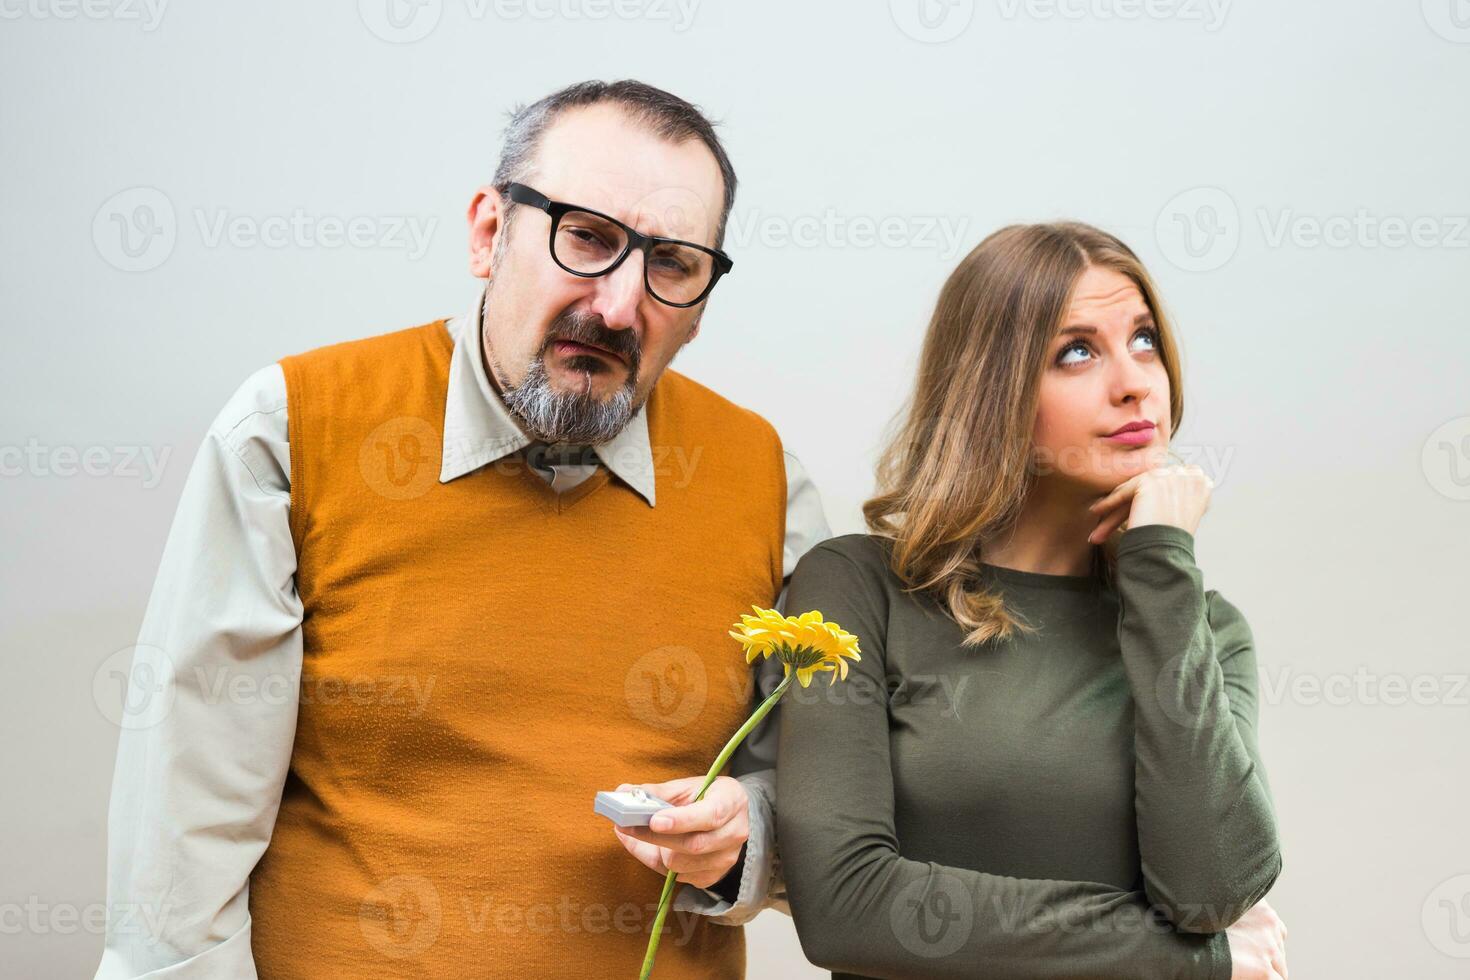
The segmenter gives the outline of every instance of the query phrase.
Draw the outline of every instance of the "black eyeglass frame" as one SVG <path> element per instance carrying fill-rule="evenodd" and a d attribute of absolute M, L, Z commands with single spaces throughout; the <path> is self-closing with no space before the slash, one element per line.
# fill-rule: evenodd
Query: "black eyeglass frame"
<path fill-rule="evenodd" d="M 553 261 L 564 271 L 582 278 L 595 278 L 610 274 L 622 264 L 635 248 L 644 254 L 644 282 L 647 293 L 663 304 L 677 308 L 688 308 L 703 302 L 721 278 L 733 269 L 733 259 L 721 250 L 674 238 L 646 235 L 613 217 L 591 208 L 552 200 L 525 184 L 511 182 L 503 189 L 512 202 L 533 207 L 546 212 L 551 219 L 548 246 Z M 567 266 L 556 255 L 555 238 L 561 217 L 570 212 L 583 212 L 609 222 L 624 232 L 627 241 L 622 251 L 603 271 L 592 273 L 582 272 Z M 681 303 L 672 302 L 659 295 L 648 280 L 648 259 L 650 250 L 657 244 L 669 244 L 696 249 L 710 255 L 714 261 L 709 282 L 695 299 Z"/>

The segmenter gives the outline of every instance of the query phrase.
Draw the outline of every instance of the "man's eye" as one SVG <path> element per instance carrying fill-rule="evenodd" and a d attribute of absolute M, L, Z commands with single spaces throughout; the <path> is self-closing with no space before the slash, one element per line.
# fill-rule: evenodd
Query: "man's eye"
<path fill-rule="evenodd" d="M 596 245 L 605 247 L 606 243 L 601 236 L 589 229 L 573 227 L 566 229 L 567 233 L 575 239 L 579 244 L 590 245 Z"/>
<path fill-rule="evenodd" d="M 660 271 L 677 274 L 687 274 L 689 270 L 687 265 L 680 258 L 673 256 L 656 256 L 654 261 Z"/>

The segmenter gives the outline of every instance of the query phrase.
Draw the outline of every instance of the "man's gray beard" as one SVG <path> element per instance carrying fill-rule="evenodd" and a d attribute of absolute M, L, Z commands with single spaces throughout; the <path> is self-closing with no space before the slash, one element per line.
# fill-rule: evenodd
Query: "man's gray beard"
<path fill-rule="evenodd" d="M 522 383 L 514 387 L 503 385 L 504 403 L 538 439 L 550 443 L 562 442 L 578 445 L 594 445 L 609 441 L 624 429 L 634 414 L 634 385 L 631 378 L 604 402 L 588 392 L 559 392 L 552 389 L 542 355 L 532 358 Z"/>
<path fill-rule="evenodd" d="M 639 360 L 636 352 L 630 356 L 630 376 L 623 386 L 604 403 L 586 392 L 558 393 L 551 388 L 545 364 L 550 344 L 530 360 L 525 378 L 519 386 L 511 386 L 494 363 L 486 333 L 481 337 L 505 405 L 536 438 L 547 443 L 562 442 L 577 445 L 594 445 L 609 441 L 618 435 L 642 406 L 634 404 Z M 507 251 L 503 244 L 492 253 L 490 277 L 481 306 L 482 321 L 488 323 L 491 298 Z M 591 359 L 595 355 L 580 355 Z"/>

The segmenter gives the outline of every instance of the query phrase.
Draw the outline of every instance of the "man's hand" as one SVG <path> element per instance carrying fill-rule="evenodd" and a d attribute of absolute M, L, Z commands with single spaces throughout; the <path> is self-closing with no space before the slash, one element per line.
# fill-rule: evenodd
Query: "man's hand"
<path fill-rule="evenodd" d="M 1284 980 L 1288 976 L 1285 956 L 1286 926 L 1266 902 L 1262 901 L 1247 911 L 1243 917 L 1226 930 L 1232 963 L 1232 980 Z"/>
<path fill-rule="evenodd" d="M 649 827 L 613 827 L 614 831 L 627 850 L 648 867 L 661 875 L 673 869 L 681 880 L 701 888 L 708 888 L 720 880 L 734 866 L 749 835 L 748 798 L 744 787 L 737 779 L 719 776 L 699 802 L 691 802 L 705 777 L 689 777 L 656 784 L 638 784 L 648 793 L 676 805 L 654 815 Z M 632 790 L 633 783 L 617 786 L 618 791 Z"/>

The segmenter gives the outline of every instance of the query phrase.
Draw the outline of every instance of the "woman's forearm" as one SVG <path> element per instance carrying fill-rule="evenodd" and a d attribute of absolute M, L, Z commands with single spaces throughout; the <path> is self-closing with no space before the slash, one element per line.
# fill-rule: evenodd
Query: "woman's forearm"
<path fill-rule="evenodd" d="M 855 835 L 836 839 L 813 809 L 799 803 L 781 816 L 781 835 L 794 843 L 784 861 L 794 921 L 805 954 L 818 967 L 870 977 L 965 978 L 984 976 L 1044 980 L 1133 980 L 1137 977 L 1224 980 L 1231 974 L 1227 936 L 1186 935 L 1150 911 L 1147 896 L 1098 883 L 1021 879 L 905 859 L 887 846 Z"/>
<path fill-rule="evenodd" d="M 1135 803 L 1143 877 L 1148 896 L 1182 931 L 1215 933 L 1226 928 L 1266 894 L 1281 871 L 1281 857 L 1273 809 L 1256 746 L 1256 664 L 1250 629 L 1237 609 L 1216 594 L 1206 594 L 1193 554 L 1193 535 L 1172 525 L 1143 525 L 1124 532 L 1118 548 L 1117 585 L 1121 606 L 1119 642 L 1134 701 Z"/>

